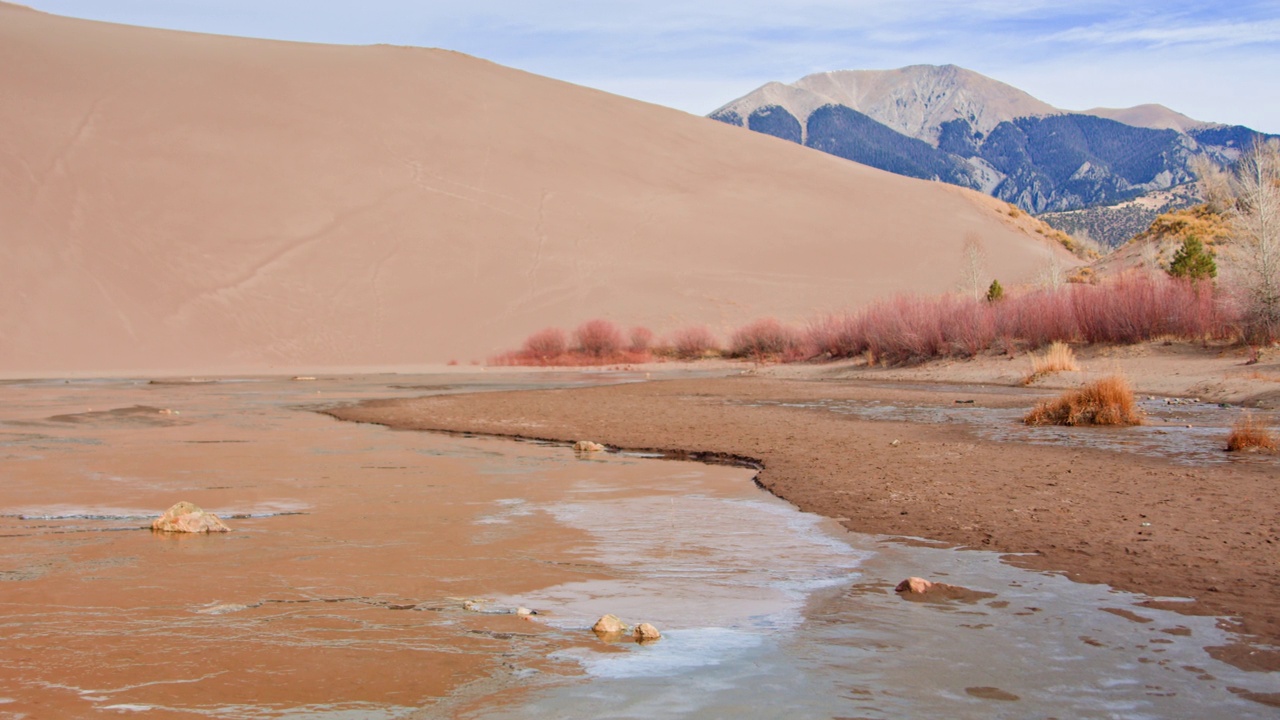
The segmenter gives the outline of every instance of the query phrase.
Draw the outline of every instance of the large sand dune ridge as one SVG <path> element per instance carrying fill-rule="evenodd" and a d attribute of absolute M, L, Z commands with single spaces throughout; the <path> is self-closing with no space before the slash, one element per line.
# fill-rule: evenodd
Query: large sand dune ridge
<path fill-rule="evenodd" d="M 798 319 L 901 291 L 936 292 L 957 286 L 962 239 L 973 231 L 985 240 L 992 273 L 1007 285 L 1032 278 L 1060 249 L 1014 226 L 1000 206 L 976 194 L 884 173 L 714 121 L 513 70 L 454 52 L 390 46 L 328 46 L 199 35 L 64 18 L 0 3 L 0 331 L 0 372 L 11 374 L 400 365 L 486 358 L 547 323 L 568 326 L 597 315 L 663 330 L 700 322 L 722 331 L 762 314 Z"/>

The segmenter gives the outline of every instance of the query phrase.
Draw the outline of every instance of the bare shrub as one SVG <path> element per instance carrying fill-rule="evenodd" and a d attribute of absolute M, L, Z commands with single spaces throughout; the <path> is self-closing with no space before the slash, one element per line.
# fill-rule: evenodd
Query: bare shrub
<path fill-rule="evenodd" d="M 946 354 L 972 357 L 994 345 L 997 338 L 996 307 L 981 297 L 977 299 L 963 298 L 942 298 L 938 309 L 942 316 L 941 328 L 945 343 L 943 350 Z"/>
<path fill-rule="evenodd" d="M 547 360 L 563 355 L 568 350 L 568 343 L 566 334 L 562 329 L 552 327 L 535 332 L 526 338 L 523 344 L 521 353 L 531 359 L 539 358 Z"/>
<path fill-rule="evenodd" d="M 654 336 L 653 332 L 646 327 L 640 326 L 632 327 L 629 333 L 629 338 L 630 342 L 629 349 L 631 353 L 648 353 L 652 346 Z"/>
<path fill-rule="evenodd" d="M 611 321 L 600 319 L 593 319 L 582 324 L 574 331 L 574 335 L 578 351 L 585 355 L 596 358 L 602 358 L 619 353 L 623 347 L 623 334 L 617 325 Z"/>
<path fill-rule="evenodd" d="M 986 264 L 987 255 L 982 238 L 975 232 L 968 232 L 964 237 L 960 260 L 961 275 L 960 290 L 976 300 L 982 298 L 987 287 L 986 282 L 987 273 Z"/>
<path fill-rule="evenodd" d="M 1280 144 L 1273 141 L 1258 144 L 1242 158 L 1236 170 L 1233 185 L 1235 196 L 1234 210 L 1231 214 L 1232 238 L 1229 267 L 1232 271 L 1232 284 L 1242 297 L 1247 341 L 1259 344 L 1269 343 L 1280 337 Z"/>
<path fill-rule="evenodd" d="M 799 332 L 774 318 L 762 318 L 740 328 L 731 335 L 728 356 L 741 358 L 750 357 L 761 359 L 767 358 L 796 359 L 802 354 L 802 338 Z"/>
<path fill-rule="evenodd" d="M 673 353 L 678 359 L 689 360 L 702 358 L 719 353 L 719 346 L 715 337 L 706 326 L 691 326 L 674 332 L 670 337 L 669 343 Z"/>
<path fill-rule="evenodd" d="M 1143 421 L 1128 381 L 1117 375 L 1104 378 L 1064 394 L 1058 398 L 1040 403 L 1023 419 L 1027 425 L 1058 425 L 1071 426 L 1094 425 L 1140 425 Z"/>
<path fill-rule="evenodd" d="M 1227 441 L 1227 450 L 1234 452 L 1263 450 L 1272 451 L 1276 450 L 1278 446 L 1277 440 L 1268 427 L 1259 421 L 1251 413 L 1245 412 L 1233 425 Z"/>
<path fill-rule="evenodd" d="M 823 356 L 834 359 L 853 358 L 867 351 L 867 347 L 862 322 L 862 316 L 850 313 L 835 315 L 827 315 L 809 323 L 805 334 L 812 356 Z"/>

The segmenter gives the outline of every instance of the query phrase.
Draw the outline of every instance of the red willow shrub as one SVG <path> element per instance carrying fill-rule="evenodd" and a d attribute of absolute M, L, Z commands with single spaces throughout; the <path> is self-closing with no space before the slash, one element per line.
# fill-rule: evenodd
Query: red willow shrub
<path fill-rule="evenodd" d="M 763 318 L 736 330 L 731 337 L 728 353 L 730 357 L 741 358 L 751 357 L 756 359 L 775 358 L 786 360 L 798 359 L 804 356 L 802 334 L 774 318 Z"/>
<path fill-rule="evenodd" d="M 677 331 L 671 335 L 668 343 L 675 357 L 685 360 L 698 359 L 719 352 L 719 345 L 711 331 L 704 326 L 691 326 Z"/>
<path fill-rule="evenodd" d="M 617 325 L 607 320 L 599 319 L 593 319 L 582 324 L 575 330 L 574 335 L 577 345 L 575 349 L 582 354 L 595 358 L 604 358 L 618 354 L 623 348 L 623 337 L 622 332 Z"/>
<path fill-rule="evenodd" d="M 745 325 L 733 334 L 729 352 L 732 357 L 775 358 L 788 361 L 819 357 L 837 359 L 868 354 L 875 363 L 898 364 L 923 361 L 938 357 L 968 357 L 997 347 L 1034 349 L 1055 343 L 1136 343 L 1164 337 L 1195 341 L 1240 338 L 1240 312 L 1208 283 L 1135 272 L 1097 285 L 1071 284 L 1058 289 L 1006 294 L 999 303 L 951 295 L 930 297 L 900 296 L 877 302 L 858 312 L 825 316 L 810 323 L 803 333 L 770 317 Z M 593 364 L 644 361 L 649 354 L 640 348 L 652 340 L 643 327 L 632 330 L 630 353 L 624 352 L 623 333 L 610 321 L 592 319 L 575 331 L 576 348 L 569 350 L 563 332 L 552 328 L 529 336 L 523 350 L 503 356 L 497 362 L 508 364 Z M 719 352 L 715 337 L 703 326 L 673 332 L 664 351 L 680 359 L 695 359 Z"/>
<path fill-rule="evenodd" d="M 521 352 L 524 356 L 546 360 L 554 359 L 562 355 L 567 351 L 568 343 L 566 333 L 559 328 L 547 328 L 531 334 L 524 342 Z"/>
<path fill-rule="evenodd" d="M 633 353 L 648 353 L 652 346 L 654 333 L 646 327 L 640 326 L 636 326 L 631 329 L 629 335 L 630 342 L 629 351 Z"/>
<path fill-rule="evenodd" d="M 806 334 L 810 357 L 851 358 L 868 352 L 877 363 L 900 364 L 944 356 L 970 356 L 994 348 L 1018 343 L 1033 349 L 1056 342 L 1099 343 L 1133 343 L 1164 337 L 1194 340 L 1238 338 L 1238 314 L 1214 289 L 1213 284 L 1132 272 L 1100 285 L 1073 284 L 1057 289 L 1007 295 L 1002 301 L 993 303 L 956 296 L 901 296 L 875 303 L 860 312 L 826 316 L 810 324 Z"/>

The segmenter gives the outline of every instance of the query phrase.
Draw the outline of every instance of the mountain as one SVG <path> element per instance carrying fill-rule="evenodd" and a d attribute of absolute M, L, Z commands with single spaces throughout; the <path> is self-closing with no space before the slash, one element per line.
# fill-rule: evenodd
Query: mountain
<path fill-rule="evenodd" d="M 1156 104 L 1124 109 L 1099 109 L 1078 113 L 1057 109 L 1011 86 L 959 67 L 918 65 L 895 70 L 830 72 L 811 75 L 791 84 L 770 83 L 714 111 L 710 117 L 910 177 L 933 179 L 982 191 L 1033 213 L 1057 213 L 1126 202 L 1193 182 L 1192 159 L 1200 155 L 1228 164 L 1259 137 L 1269 137 L 1242 126 L 1228 126 L 1197 121 Z M 1128 238 L 1105 236 L 1100 239 L 1114 245 Z M 1126 223 L 1102 223 L 1098 227 L 1127 227 Z"/>
<path fill-rule="evenodd" d="M 702 322 L 721 332 L 766 314 L 797 320 L 899 292 L 936 292 L 955 288 L 965 234 L 977 234 L 986 243 L 992 274 L 1006 284 L 1030 280 L 1063 250 L 997 201 L 958 188 L 904 178 L 679 112 L 544 78 L 449 51 L 387 46 L 354 47 L 276 42 L 146 29 L 64 18 L 0 3 L 0 281 L 0 374 L 45 376 L 79 372 L 192 374 L 399 366 L 486 359 L 546 325 L 571 326 L 597 316 L 664 331 Z"/>

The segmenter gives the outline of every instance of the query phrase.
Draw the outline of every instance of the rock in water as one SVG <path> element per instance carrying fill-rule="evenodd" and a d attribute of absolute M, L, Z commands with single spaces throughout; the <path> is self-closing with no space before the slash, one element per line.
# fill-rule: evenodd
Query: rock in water
<path fill-rule="evenodd" d="M 637 642 L 648 642 L 655 641 L 661 638 L 661 634 L 656 627 L 648 623 L 642 623 L 634 629 L 634 637 Z"/>
<path fill-rule="evenodd" d="M 159 518 L 152 522 L 151 528 L 155 531 L 191 533 L 227 532 L 231 530 L 215 515 L 207 512 L 190 502 L 183 501 L 177 503 L 170 508 Z"/>
<path fill-rule="evenodd" d="M 990 598 L 995 597 L 995 593 L 973 590 L 959 586 L 938 582 L 933 582 L 917 577 L 911 577 L 901 582 L 894 590 L 905 599 L 917 601 L 938 602 L 956 601 L 971 603 Z"/>
<path fill-rule="evenodd" d="M 575 452 L 601 452 L 606 449 L 604 445 L 592 441 L 580 440 L 574 444 L 573 448 Z"/>
<path fill-rule="evenodd" d="M 627 627 L 617 616 L 610 614 L 606 614 L 595 623 L 592 628 L 593 632 L 602 635 L 619 635 L 626 632 Z"/>
<path fill-rule="evenodd" d="M 920 594 L 926 593 L 933 587 L 933 583 L 925 579 L 917 577 L 911 577 L 901 582 L 895 589 L 895 592 L 901 593 Z"/>

